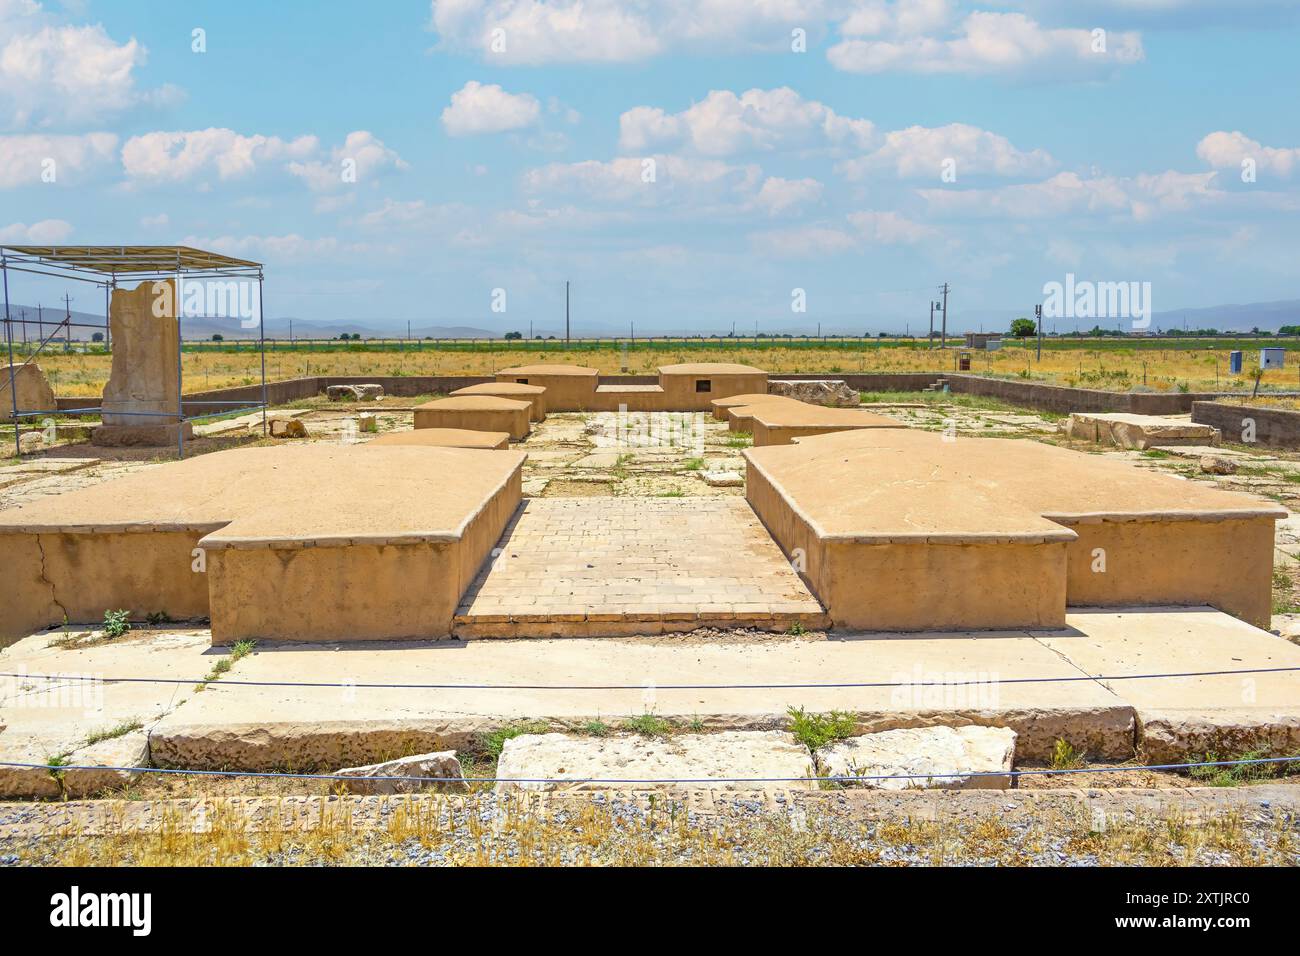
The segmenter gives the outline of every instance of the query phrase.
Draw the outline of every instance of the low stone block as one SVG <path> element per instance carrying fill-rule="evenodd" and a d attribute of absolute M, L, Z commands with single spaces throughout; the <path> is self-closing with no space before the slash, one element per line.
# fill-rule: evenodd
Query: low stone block
<path fill-rule="evenodd" d="M 1223 457 L 1206 455 L 1201 457 L 1199 461 L 1200 469 L 1202 473 L 1218 475 L 1231 475 L 1237 473 L 1238 467 L 1232 460 Z"/>
<path fill-rule="evenodd" d="M 327 386 L 326 391 L 327 397 L 332 401 L 354 401 L 358 402 L 377 401 L 385 395 L 383 385 L 377 384 L 356 384 Z"/>
<path fill-rule="evenodd" d="M 937 727 L 896 729 L 852 738 L 822 748 L 816 753 L 820 771 L 832 777 L 862 777 L 860 783 L 841 781 L 842 785 L 891 790 L 926 788 L 951 789 L 1006 789 L 1010 787 L 1017 734 L 1011 729 L 979 726 Z"/>
<path fill-rule="evenodd" d="M 176 445 L 182 433 L 186 441 L 193 439 L 193 425 L 189 422 L 182 423 L 129 425 L 107 424 L 95 428 L 91 434 L 92 444 L 101 447 L 168 447 Z"/>
<path fill-rule="evenodd" d="M 409 756 L 376 764 L 340 769 L 333 773 L 355 779 L 346 781 L 349 791 L 355 794 L 392 794 L 417 792 L 431 786 L 453 790 L 468 790 L 468 785 L 462 780 L 463 770 L 453 750 Z M 387 779 L 392 777 L 437 778 L 437 782 L 429 780 L 409 780 Z"/>
<path fill-rule="evenodd" d="M 62 792 L 58 781 L 49 768 L 41 766 L 35 767 L 22 767 L 0 766 L 0 798 L 57 798 Z M 49 759 L 48 754 L 38 753 L 29 746 L 16 749 L 0 749 L 0 757 L 9 762 L 39 764 Z"/>
<path fill-rule="evenodd" d="M 17 405 L 20 412 L 44 411 L 53 410 L 56 406 L 55 396 L 46 376 L 37 363 L 22 365 L 0 367 L 0 421 L 13 422 L 14 399 L 10 392 L 11 374 L 16 385 Z M 33 420 L 28 418 L 22 421 L 29 423 Z"/>
<path fill-rule="evenodd" d="M 742 474 L 736 471 L 700 471 L 700 475 L 707 485 L 714 487 L 741 487 L 744 483 L 744 478 Z"/>
<path fill-rule="evenodd" d="M 1064 428 L 1065 433 L 1073 439 L 1137 450 L 1145 450 L 1154 446 L 1173 445 L 1218 445 L 1221 437 L 1219 430 L 1207 425 L 1198 424 L 1186 419 L 1124 413 L 1073 413 Z"/>
<path fill-rule="evenodd" d="M 857 407 L 861 400 L 858 392 L 842 380 L 770 380 L 768 384 L 769 394 L 789 397 L 810 404 L 833 407 Z"/>
<path fill-rule="evenodd" d="M 677 785 L 749 790 L 760 789 L 810 789 L 811 763 L 809 752 L 788 733 L 777 731 L 736 731 L 713 734 L 681 734 L 663 739 L 629 735 L 599 738 L 573 737 L 558 733 L 519 736 L 506 742 L 498 764 L 496 790 L 576 790 L 668 788 L 673 785 L 655 781 L 688 780 L 701 782 Z"/>
<path fill-rule="evenodd" d="M 377 416 L 369 413 L 362 413 L 357 419 L 359 431 L 363 433 L 377 433 Z"/>
<path fill-rule="evenodd" d="M 146 767 L 149 761 L 148 734 L 142 730 L 98 742 L 74 752 L 67 759 L 68 764 L 75 767 Z M 66 795 L 71 798 L 80 798 L 106 790 L 123 788 L 140 774 L 129 770 L 88 770 L 70 769 L 63 772 L 63 785 Z"/>
<path fill-rule="evenodd" d="M 308 433 L 304 423 L 296 419 L 275 418 L 270 420 L 269 424 L 271 438 L 306 438 Z"/>

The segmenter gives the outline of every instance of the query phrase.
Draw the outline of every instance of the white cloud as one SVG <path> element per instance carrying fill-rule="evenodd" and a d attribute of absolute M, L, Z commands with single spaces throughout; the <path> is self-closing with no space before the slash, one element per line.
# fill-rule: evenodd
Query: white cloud
<path fill-rule="evenodd" d="M 935 238 L 938 234 L 935 229 L 909 220 L 894 211 L 860 211 L 848 214 L 847 219 L 863 240 L 870 243 L 888 245 L 911 245 Z"/>
<path fill-rule="evenodd" d="M 69 173 L 80 174 L 107 163 L 113 159 L 118 140 L 114 134 L 100 132 L 81 135 L 22 135 L 0 136 L 0 189 L 43 182 L 42 175 L 53 160 L 52 172 L 56 183 L 77 180 L 78 176 L 69 177 Z"/>
<path fill-rule="evenodd" d="M 156 215 L 142 217 L 139 224 L 146 229 L 157 229 L 164 228 L 170 224 L 170 219 L 168 214 L 164 212 Z"/>
<path fill-rule="evenodd" d="M 119 44 L 108 35 L 102 25 L 62 25 L 55 22 L 37 4 L 11 1 L 0 8 L 0 105 L 14 126 L 45 126 L 103 120 L 105 114 L 119 112 L 142 102 L 171 102 L 181 95 L 173 86 L 150 91 L 140 91 L 135 84 L 135 71 L 146 61 L 146 49 L 133 38 Z"/>
<path fill-rule="evenodd" d="M 809 178 L 790 180 L 777 177 L 768 177 L 763 183 L 753 201 L 754 205 L 771 215 L 775 215 L 792 210 L 798 207 L 814 203 L 820 199 L 823 191 L 823 185 L 819 181 Z"/>
<path fill-rule="evenodd" d="M 15 223 L 0 229 L 0 242 L 17 243 L 26 243 L 42 245 L 63 243 L 72 233 L 72 225 L 63 220 L 47 219 L 29 225 L 22 223 Z"/>
<path fill-rule="evenodd" d="M 770 230 L 753 234 L 748 238 L 759 252 L 781 258 L 800 258 L 830 256 L 860 251 L 870 246 L 910 246 L 938 237 L 937 230 L 907 219 L 897 212 L 864 210 L 848 214 L 845 218 L 847 226 L 819 223 L 787 229 Z"/>
<path fill-rule="evenodd" d="M 826 54 L 833 65 L 844 71 L 870 73 L 896 69 L 921 72 L 1012 73 L 1049 68 L 1064 76 L 1105 72 L 1144 57 L 1139 33 L 1114 31 L 1107 37 L 1106 52 L 1094 53 L 1092 29 L 1043 26 L 1023 13 L 977 11 L 959 19 L 957 0 L 432 0 L 432 23 L 445 49 L 476 53 L 486 62 L 505 65 L 535 65 L 551 63 L 625 63 L 683 51 L 711 56 L 736 51 L 790 52 L 793 28 L 805 30 L 810 48 L 837 31 L 839 37 Z M 995 0 L 995 5 L 1008 5 L 1012 0 Z"/>
<path fill-rule="evenodd" d="M 410 167 L 397 153 L 368 131 L 350 131 L 342 145 L 332 150 L 330 161 L 290 162 L 287 167 L 291 174 L 302 179 L 311 190 L 321 192 L 337 189 L 349 182 L 343 177 L 348 170 L 355 175 L 355 182 L 360 183 L 392 170 L 405 170 Z"/>
<path fill-rule="evenodd" d="M 1197 146 L 1197 156 L 1215 169 L 1241 169 L 1244 160 L 1253 159 L 1258 169 L 1287 179 L 1300 165 L 1300 148 L 1281 148 L 1267 147 L 1238 131 L 1230 132 L 1218 131 L 1204 137 Z"/>
<path fill-rule="evenodd" d="M 536 98 L 528 94 L 510 94 L 497 84 L 486 85 L 470 80 L 463 88 L 452 95 L 450 105 L 443 110 L 441 118 L 444 127 L 449 135 L 460 136 L 502 132 L 530 127 L 537 123 L 541 114 L 541 106 Z"/>
<path fill-rule="evenodd" d="M 787 86 L 770 90 L 751 89 L 738 96 L 729 90 L 712 90 L 702 101 L 675 115 L 656 108 L 643 106 L 624 112 L 620 118 L 620 149 L 631 152 L 683 143 L 702 155 L 725 156 L 746 151 L 847 146 L 858 150 L 870 147 L 876 131 L 869 120 L 844 117 L 820 102 L 807 100 Z"/>
<path fill-rule="evenodd" d="M 1010 185 L 992 189 L 927 189 L 917 191 L 937 214 L 1016 219 L 1040 219 L 1076 216 L 1106 216 L 1146 220 L 1162 213 L 1187 210 L 1197 204 L 1220 200 L 1226 194 L 1213 188 L 1214 173 L 1185 173 L 1168 171 L 1158 174 L 1142 174 L 1132 177 L 1100 177 L 1084 178 L 1073 172 L 1063 172 L 1042 182 Z"/>
<path fill-rule="evenodd" d="M 843 71 L 868 74 L 896 71 L 935 74 L 1022 74 L 1031 72 L 1059 76 L 1086 75 L 1104 73 L 1145 59 L 1140 34 L 1113 30 L 1104 36 L 1104 50 L 1091 29 L 1048 28 L 1020 13 L 973 12 L 943 37 L 924 33 L 900 33 L 882 38 L 849 38 L 831 47 L 826 56 L 833 66 Z"/>
<path fill-rule="evenodd" d="M 856 250 L 859 246 L 858 240 L 846 230 L 822 225 L 810 225 L 790 229 L 772 230 L 750 235 L 750 242 L 758 252 L 766 256 L 785 258 L 818 258 L 842 254 Z"/>
<path fill-rule="evenodd" d="M 650 206 L 701 202 L 732 203 L 752 199 L 762 182 L 761 170 L 755 165 L 736 166 L 718 160 L 672 155 L 658 155 L 644 158 L 623 157 L 606 162 L 593 160 L 564 164 L 551 164 L 528 171 L 524 177 L 524 188 L 531 193 L 567 193 L 593 200 Z"/>
<path fill-rule="evenodd" d="M 558 62 L 615 63 L 643 60 L 678 48 L 692 48 L 716 54 L 718 50 L 789 49 L 790 29 L 797 26 L 813 30 L 822 30 L 827 10 L 846 7 L 844 0 L 432 0 L 432 26 L 448 49 L 476 52 L 491 63 L 533 65 Z"/>
<path fill-rule="evenodd" d="M 156 131 L 133 137 L 122 148 L 122 162 L 127 176 L 138 181 L 181 182 L 215 173 L 222 181 L 250 175 L 263 163 L 294 160 L 310 156 L 319 147 L 315 136 L 302 136 L 291 141 L 260 135 L 245 136 L 225 128 L 210 128 L 205 130 L 183 131 Z"/>
<path fill-rule="evenodd" d="M 224 254 L 245 257 L 267 262 L 283 259 L 302 260 L 328 260 L 344 254 L 381 254 L 385 251 L 373 245 L 345 242 L 336 237 L 308 238 L 296 233 L 279 235 L 262 235 L 186 236 L 180 244 L 205 249 L 217 250 Z"/>
<path fill-rule="evenodd" d="M 935 128 L 916 126 L 886 134 L 883 145 L 869 155 L 844 162 L 837 169 L 849 179 L 858 180 L 877 170 L 891 170 L 901 178 L 940 178 L 948 161 L 952 159 L 956 176 L 987 174 L 1010 177 L 1045 175 L 1057 165 L 1049 153 L 1039 149 L 1027 152 L 1016 149 L 1005 137 L 970 125 L 957 123 Z"/>
<path fill-rule="evenodd" d="M 470 213 L 469 207 L 457 203 L 444 204 L 428 203 L 423 200 L 401 201 L 386 199 L 382 204 L 359 218 L 358 226 L 388 230 L 398 227 L 413 228 L 426 228 L 431 226 L 462 225 Z"/>
<path fill-rule="evenodd" d="M 861 0 L 852 6 L 851 12 L 840 25 L 840 35 L 858 37 L 887 35 L 908 36 L 936 31 L 950 24 L 955 17 L 955 3 L 950 0 Z"/>

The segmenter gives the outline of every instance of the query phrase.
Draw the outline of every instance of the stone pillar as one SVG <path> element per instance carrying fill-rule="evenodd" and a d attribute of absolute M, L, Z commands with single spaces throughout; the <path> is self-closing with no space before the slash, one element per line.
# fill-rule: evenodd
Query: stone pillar
<path fill-rule="evenodd" d="M 112 345 L 112 361 L 110 377 L 102 395 L 103 424 L 92 433 L 92 443 L 103 446 L 164 446 L 177 444 L 178 431 L 183 430 L 186 438 L 192 437 L 192 425 L 177 421 L 179 324 L 176 315 L 178 305 L 175 280 L 143 282 L 133 290 L 114 289 L 110 306 L 110 325 Z"/>

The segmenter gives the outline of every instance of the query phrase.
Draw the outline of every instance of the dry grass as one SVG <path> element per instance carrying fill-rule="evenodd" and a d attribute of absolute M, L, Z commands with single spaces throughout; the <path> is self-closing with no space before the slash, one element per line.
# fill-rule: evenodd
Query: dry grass
<path fill-rule="evenodd" d="M 1011 345 L 994 352 L 973 352 L 973 371 L 1004 377 L 1027 377 L 1063 385 L 1120 390 L 1144 387 L 1154 391 L 1189 390 L 1249 390 L 1251 383 L 1246 376 L 1228 377 L 1226 349 L 1140 349 L 1115 345 L 1045 348 L 1040 362 L 1029 348 Z M 439 348 L 432 343 L 414 343 L 411 348 L 357 345 L 357 350 L 280 350 L 267 352 L 267 375 L 271 381 L 313 375 L 484 375 L 512 365 L 542 362 L 559 362 L 588 365 L 608 374 L 620 373 L 624 359 L 617 348 L 576 344 L 566 350 L 554 343 L 546 350 L 480 346 L 475 349 Z M 957 352 L 906 346 L 750 346 L 748 345 L 630 348 L 626 357 L 628 374 L 653 374 L 659 365 L 688 361 L 723 361 L 750 364 L 775 372 L 837 373 L 955 371 Z M 186 391 L 253 384 L 260 380 L 260 359 L 256 352 L 231 352 L 203 349 L 183 354 Z M 109 374 L 111 355 L 50 352 L 39 359 L 60 396 L 99 396 Z M 1300 374 L 1284 370 L 1267 374 L 1263 388 L 1300 388 Z"/>
<path fill-rule="evenodd" d="M 168 805 L 153 832 L 139 833 L 110 821 L 103 834 L 89 836 L 64 827 L 22 848 L 49 863 L 74 866 L 162 865 L 167 866 L 248 865 L 266 863 L 301 865 L 423 864 L 488 866 L 581 865 L 950 865 L 954 864 L 1043 865 L 1064 854 L 1082 861 L 1113 865 L 1178 866 L 1212 863 L 1234 865 L 1295 865 L 1297 850 L 1293 828 L 1283 820 L 1249 823 L 1233 809 L 1196 821 L 1177 809 L 1101 823 L 1081 810 L 1040 813 L 1011 818 L 999 814 L 922 820 L 906 816 L 849 815 L 822 804 L 797 815 L 775 812 L 714 817 L 688 814 L 682 804 L 665 799 L 630 813 L 628 805 L 594 800 L 576 801 L 558 811 L 525 799 L 430 797 L 388 799 L 373 818 L 362 822 L 352 800 L 316 801 L 304 819 L 302 806 L 271 805 L 263 822 L 254 826 L 237 806 L 216 800 L 197 820 Z"/>

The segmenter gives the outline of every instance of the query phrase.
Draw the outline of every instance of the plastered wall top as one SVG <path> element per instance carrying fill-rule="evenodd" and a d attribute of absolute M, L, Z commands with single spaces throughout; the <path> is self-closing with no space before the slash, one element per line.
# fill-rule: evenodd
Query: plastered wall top
<path fill-rule="evenodd" d="M 898 420 L 871 412 L 849 408 L 819 406 L 797 401 L 756 403 L 752 411 L 752 417 L 767 426 L 850 426 L 864 428 L 904 428 L 904 424 Z"/>
<path fill-rule="evenodd" d="M 536 364 L 508 368 L 500 370 L 497 374 L 524 375 L 585 376 L 599 376 L 598 369 L 573 365 L 549 364 Z"/>
<path fill-rule="evenodd" d="M 526 456 L 521 452 L 441 448 L 319 444 L 236 449 L 203 455 L 0 511 L 0 532 L 96 533 L 181 530 L 210 532 L 202 541 L 203 547 L 335 545 L 457 540 L 470 520 L 521 467 Z"/>
<path fill-rule="evenodd" d="M 761 375 L 766 374 L 764 370 L 742 364 L 726 363 L 682 363 L 662 366 L 658 369 L 661 375 L 743 375 L 748 374 Z"/>
<path fill-rule="evenodd" d="M 510 439 L 509 432 L 495 432 L 450 428 L 427 428 L 408 431 L 393 432 L 372 440 L 366 444 L 372 446 L 456 447 L 463 448 L 481 448 L 492 449 L 503 447 Z"/>
<path fill-rule="evenodd" d="M 526 411 L 531 409 L 531 404 L 527 401 L 522 401 L 487 395 L 463 395 L 429 402 L 416 407 L 416 411 L 435 409 L 449 410 Z"/>
<path fill-rule="evenodd" d="M 1088 520 L 1215 520 L 1256 517 L 1285 518 L 1284 509 L 1243 494 L 1221 491 L 1179 478 L 1147 472 L 1129 464 L 1024 440 L 961 438 L 947 440 L 940 434 L 900 428 L 853 430 L 799 439 L 798 444 L 747 449 L 743 454 L 823 537 L 867 541 L 941 539 L 948 542 L 1002 540 L 1072 540 L 1076 535 L 1065 526 Z"/>
<path fill-rule="evenodd" d="M 546 390 L 544 386 L 519 383 L 500 382 L 482 383 L 457 389 L 450 393 L 452 397 L 479 395 L 504 395 L 508 394 L 531 395 L 543 394 Z"/>

